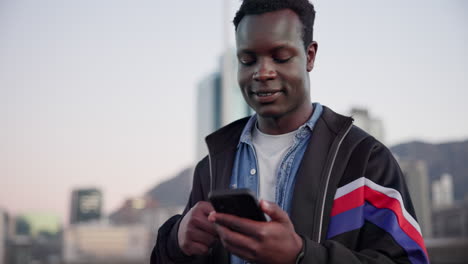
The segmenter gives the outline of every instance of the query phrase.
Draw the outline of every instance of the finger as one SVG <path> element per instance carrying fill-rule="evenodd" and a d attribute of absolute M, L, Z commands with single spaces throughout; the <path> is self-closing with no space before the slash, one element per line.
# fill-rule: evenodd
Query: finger
<path fill-rule="evenodd" d="M 243 257 L 247 256 L 252 257 L 255 251 L 254 249 L 258 242 L 254 239 L 243 234 L 233 231 L 228 228 L 221 225 L 217 225 L 216 228 L 218 232 L 220 239 L 224 246 L 228 249 L 234 250 L 239 256 Z"/>
<path fill-rule="evenodd" d="M 192 255 L 205 255 L 209 253 L 209 247 L 206 246 L 206 245 L 196 242 L 191 242 L 187 247 L 187 255 L 191 256 Z"/>
<path fill-rule="evenodd" d="M 198 209 L 196 210 L 199 211 L 203 213 L 203 215 L 207 216 L 211 213 L 210 212 L 214 211 L 214 209 L 211 203 L 204 201 L 200 201 L 194 206 Z"/>
<path fill-rule="evenodd" d="M 284 223 L 290 223 L 290 221 L 289 217 L 286 212 L 281 209 L 277 204 L 263 200 L 260 201 L 260 206 L 263 212 L 267 214 L 272 220 L 273 221 Z"/>
<path fill-rule="evenodd" d="M 214 224 L 208 220 L 208 217 L 204 216 L 197 216 L 192 219 L 192 225 L 198 229 L 202 230 L 214 236 L 218 235 L 217 234 Z"/>
<path fill-rule="evenodd" d="M 191 229 L 187 231 L 187 239 L 191 241 L 192 241 L 208 246 L 208 247 L 212 245 L 212 243 L 216 240 L 216 236 L 196 229 Z"/>
<path fill-rule="evenodd" d="M 210 213 L 208 217 L 208 219 L 211 223 L 215 223 L 216 219 L 215 214 L 217 213 L 214 211 Z"/>
<path fill-rule="evenodd" d="M 250 219 L 238 217 L 230 214 L 215 213 L 210 214 L 210 218 L 215 221 L 216 224 L 221 225 L 237 232 L 252 236 L 256 234 L 261 227 L 261 225 L 266 223 L 255 221 Z"/>

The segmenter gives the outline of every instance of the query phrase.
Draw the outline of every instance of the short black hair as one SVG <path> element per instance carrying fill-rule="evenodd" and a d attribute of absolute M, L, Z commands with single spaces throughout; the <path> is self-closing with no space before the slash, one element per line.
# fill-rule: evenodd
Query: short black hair
<path fill-rule="evenodd" d="M 256 15 L 279 10 L 284 9 L 290 9 L 295 12 L 298 16 L 303 26 L 302 38 L 304 45 L 306 49 L 313 40 L 313 26 L 315 18 L 315 12 L 313 4 L 306 0 L 243 0 L 241 5 L 235 16 L 233 21 L 236 32 L 240 22 L 244 16 L 249 15 Z"/>

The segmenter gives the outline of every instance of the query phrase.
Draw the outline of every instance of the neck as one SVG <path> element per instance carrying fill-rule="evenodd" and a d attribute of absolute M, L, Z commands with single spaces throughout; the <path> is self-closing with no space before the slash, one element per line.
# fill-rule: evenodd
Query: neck
<path fill-rule="evenodd" d="M 288 133 L 296 130 L 310 119 L 313 111 L 313 107 L 311 103 L 307 101 L 307 103 L 292 112 L 279 117 L 266 117 L 258 116 L 258 126 L 259 130 L 266 134 L 274 135 L 278 135 Z"/>

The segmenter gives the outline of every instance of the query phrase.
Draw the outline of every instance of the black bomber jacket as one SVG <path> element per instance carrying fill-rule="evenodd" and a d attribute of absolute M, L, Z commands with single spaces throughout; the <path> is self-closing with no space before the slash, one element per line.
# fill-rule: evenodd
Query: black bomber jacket
<path fill-rule="evenodd" d="M 421 233 L 402 173 L 396 161 L 388 149 L 375 139 L 354 125 L 352 118 L 337 114 L 325 106 L 323 112 L 316 124 L 296 177 L 290 217 L 296 232 L 305 238 L 305 248 L 302 263 L 429 263 Z M 187 211 L 199 201 L 206 201 L 210 189 L 228 189 L 239 138 L 248 118 L 243 118 L 224 127 L 205 138 L 210 154 L 197 164 L 194 174 L 192 189 L 187 205 L 182 215 L 175 215 L 159 228 L 156 244 L 151 255 L 151 263 L 230 263 L 229 254 L 218 241 L 207 256 L 188 257 L 184 255 L 177 244 L 177 232 L 180 221 Z"/>

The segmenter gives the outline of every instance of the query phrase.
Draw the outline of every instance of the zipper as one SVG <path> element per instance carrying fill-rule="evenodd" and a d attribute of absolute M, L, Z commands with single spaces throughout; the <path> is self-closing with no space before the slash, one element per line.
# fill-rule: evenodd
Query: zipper
<path fill-rule="evenodd" d="M 211 155 L 212 154 L 208 153 L 209 165 L 210 181 L 210 192 L 213 191 L 213 181 L 212 168 Z"/>
<path fill-rule="evenodd" d="M 332 170 L 339 150 L 344 139 L 347 135 L 351 129 L 353 125 L 353 121 L 351 123 L 343 135 L 340 140 L 333 156 L 332 161 L 329 168 L 326 181 L 324 193 L 322 201 L 321 213 L 320 216 L 319 229 L 318 236 L 316 240 L 319 244 L 320 243 L 322 230 L 323 220 L 324 210 L 327 192 L 328 192 L 328 187 L 331 175 Z"/>

